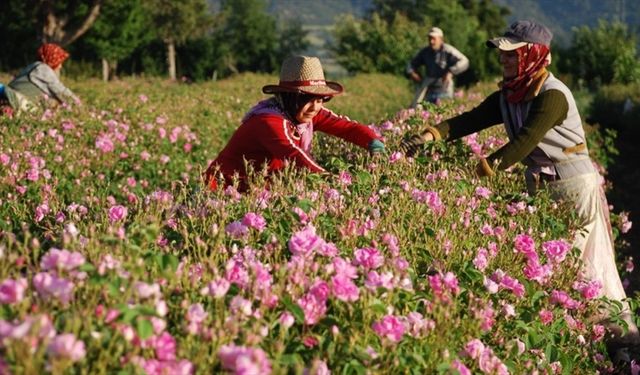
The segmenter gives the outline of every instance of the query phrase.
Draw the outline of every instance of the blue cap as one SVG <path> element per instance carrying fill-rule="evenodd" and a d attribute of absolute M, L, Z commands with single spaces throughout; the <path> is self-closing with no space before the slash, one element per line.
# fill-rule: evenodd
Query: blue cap
<path fill-rule="evenodd" d="M 540 44 L 549 47 L 553 36 L 552 32 L 545 26 L 534 21 L 524 20 L 520 20 L 513 23 L 506 31 L 503 36 L 491 39 L 486 42 L 487 47 L 498 48 L 501 50 L 508 51 L 517 49 L 529 43 Z"/>

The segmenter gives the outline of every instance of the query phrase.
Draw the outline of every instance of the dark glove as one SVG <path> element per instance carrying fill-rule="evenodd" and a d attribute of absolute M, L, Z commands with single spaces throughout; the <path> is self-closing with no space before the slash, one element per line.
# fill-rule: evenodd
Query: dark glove
<path fill-rule="evenodd" d="M 476 166 L 475 171 L 476 175 L 479 177 L 491 177 L 495 175 L 495 172 L 491 166 L 485 158 L 481 158 Z"/>
<path fill-rule="evenodd" d="M 403 139 L 400 145 L 400 151 L 404 153 L 407 156 L 412 156 L 416 154 L 422 147 L 425 143 L 424 138 L 420 135 L 415 135 L 408 138 Z"/>

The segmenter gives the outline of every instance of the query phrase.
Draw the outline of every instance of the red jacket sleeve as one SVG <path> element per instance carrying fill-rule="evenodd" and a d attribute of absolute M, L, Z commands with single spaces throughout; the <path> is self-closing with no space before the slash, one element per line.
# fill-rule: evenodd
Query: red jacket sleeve
<path fill-rule="evenodd" d="M 329 134 L 333 135 L 364 148 L 368 148 L 371 141 L 379 138 L 371 128 L 352 120 L 345 116 L 341 116 L 336 114 L 327 108 L 323 108 L 313 119 L 314 129 Z"/>
<path fill-rule="evenodd" d="M 307 168 L 313 172 L 321 173 L 326 171 L 316 161 L 299 146 L 299 140 L 293 132 L 290 124 L 282 118 L 277 116 L 258 116 L 254 119 L 263 123 L 254 128 L 258 130 L 256 135 L 257 141 L 260 141 L 271 155 L 275 158 L 284 159 L 292 161 L 298 166 Z"/>

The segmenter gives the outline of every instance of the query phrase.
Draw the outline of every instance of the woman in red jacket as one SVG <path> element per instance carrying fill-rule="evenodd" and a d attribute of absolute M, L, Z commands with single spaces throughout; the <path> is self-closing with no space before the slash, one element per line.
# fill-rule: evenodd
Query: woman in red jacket
<path fill-rule="evenodd" d="M 283 169 L 287 163 L 293 163 L 300 168 L 304 168 L 316 173 L 326 172 L 313 158 L 310 153 L 314 129 L 332 135 L 367 149 L 373 154 L 383 152 L 384 145 L 372 129 L 359 123 L 338 115 L 323 107 L 323 103 L 343 92 L 343 87 L 338 83 L 325 80 L 321 64 L 317 57 L 293 56 L 283 62 L 279 84 L 264 86 L 262 90 L 265 94 L 274 94 L 272 98 L 259 102 L 244 117 L 240 126 L 217 157 L 209 166 L 205 174 L 205 179 L 211 190 L 215 190 L 221 181 L 225 186 L 233 183 L 234 176 L 239 179 L 239 190 L 247 190 L 247 174 L 245 163 L 249 164 L 255 170 L 259 170 L 266 164 L 269 173 Z"/>

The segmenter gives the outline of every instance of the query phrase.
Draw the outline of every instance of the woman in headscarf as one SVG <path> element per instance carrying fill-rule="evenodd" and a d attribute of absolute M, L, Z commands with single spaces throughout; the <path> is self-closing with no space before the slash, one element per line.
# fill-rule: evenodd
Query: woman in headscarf
<path fill-rule="evenodd" d="M 41 104 L 60 104 L 64 102 L 72 101 L 79 105 L 80 102 L 77 96 L 60 81 L 59 75 L 65 60 L 70 56 L 63 48 L 55 44 L 49 43 L 45 43 L 40 46 L 37 52 L 38 56 L 38 60 L 25 68 L 6 86 L 0 87 L 0 97 L 4 94 L 5 101 L 17 112 L 25 111 L 29 111 Z"/>
<path fill-rule="evenodd" d="M 282 64 L 279 84 L 264 86 L 262 90 L 265 94 L 273 94 L 272 98 L 259 102 L 244 117 L 241 124 L 223 149 L 205 172 L 205 180 L 211 190 L 215 190 L 221 182 L 225 186 L 233 184 L 234 177 L 239 179 L 239 191 L 247 190 L 247 174 L 245 163 L 249 164 L 255 170 L 260 170 L 265 164 L 269 173 L 283 169 L 287 163 L 292 163 L 299 168 L 303 168 L 316 173 L 322 173 L 326 170 L 317 163 L 311 155 L 313 133 L 317 130 L 343 139 L 368 150 L 372 154 L 384 152 L 384 145 L 374 131 L 367 126 L 338 115 L 324 107 L 324 103 L 343 92 L 343 87 L 337 82 L 326 81 L 319 59 L 315 57 L 293 56 L 286 59 Z"/>
<path fill-rule="evenodd" d="M 487 46 L 498 49 L 503 71 L 503 78 L 500 89 L 489 96 L 476 108 L 432 127 L 428 127 L 420 134 L 404 140 L 401 147 L 408 155 L 412 155 L 426 142 L 441 139 L 451 141 L 496 125 L 503 123 L 510 141 L 485 159 L 481 159 L 475 170 L 479 176 L 490 176 L 520 161 L 527 166 L 525 174 L 528 190 L 532 195 L 540 188 L 549 189 L 555 199 L 567 201 L 575 204 L 584 230 L 576 235 L 574 246 L 580 249 L 586 278 L 600 281 L 603 287 L 602 294 L 612 300 L 620 301 L 626 297 L 615 263 L 613 240 L 606 197 L 600 182 L 601 178 L 590 159 L 580 116 L 571 90 L 546 69 L 550 62 L 550 44 L 552 35 L 548 28 L 538 23 L 527 21 L 514 22 L 503 36 L 487 41 Z M 627 304 L 624 317 L 629 325 L 629 339 L 637 342 L 638 330 L 630 318 Z M 614 330 L 620 327 L 609 325 Z"/>

